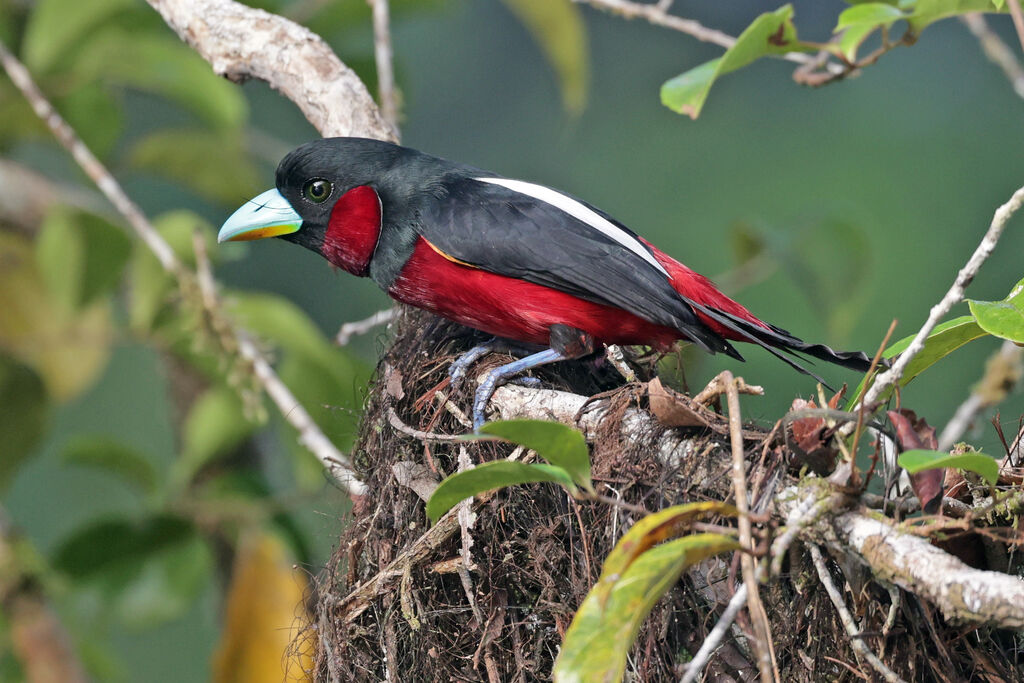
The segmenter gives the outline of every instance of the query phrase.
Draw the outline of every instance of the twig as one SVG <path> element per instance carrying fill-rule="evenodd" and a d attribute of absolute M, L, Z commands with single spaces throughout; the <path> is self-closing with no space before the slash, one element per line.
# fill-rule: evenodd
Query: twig
<path fill-rule="evenodd" d="M 842 596 L 834 584 L 819 548 L 815 544 L 810 544 L 809 549 L 819 577 L 835 607 L 850 638 L 851 644 L 858 655 L 867 661 L 878 674 L 891 683 L 902 683 L 903 679 L 885 665 L 867 646 L 863 641 L 860 634 L 860 630 L 846 606 Z"/>
<path fill-rule="evenodd" d="M 336 345 L 341 346 L 347 345 L 350 341 L 352 337 L 362 335 L 367 333 L 374 328 L 378 326 L 390 323 L 397 315 L 400 310 L 396 307 L 381 310 L 362 320 L 349 322 L 342 324 L 334 339 Z"/>
<path fill-rule="evenodd" d="M 67 633 L 43 591 L 44 581 L 39 581 L 36 552 L 26 552 L 26 542 L 14 528 L 4 509 L 0 506 L 0 602 L 3 606 L 6 638 L 5 649 L 16 659 L 26 680 L 35 682 L 44 681 L 59 681 L 63 683 L 85 683 L 88 679 Z"/>
<path fill-rule="evenodd" d="M 1009 341 L 1004 341 L 999 350 L 992 355 L 986 365 L 986 372 L 982 379 L 973 389 L 969 397 L 959 406 L 941 434 L 938 444 L 938 451 L 948 451 L 971 425 L 982 411 L 1001 401 L 1014 387 L 1021 378 L 1021 358 L 1024 354 L 1024 349 Z"/>
<path fill-rule="evenodd" d="M 744 551 L 754 549 L 747 496 L 745 469 L 744 446 L 737 382 L 728 370 L 718 375 L 725 387 L 727 397 L 732 455 L 732 477 L 736 507 L 739 511 L 738 520 L 740 545 Z M 743 577 L 748 591 L 748 609 L 754 629 L 753 643 L 762 683 L 771 683 L 776 679 L 773 670 L 772 637 L 766 614 L 759 595 L 755 560 L 748 552 L 742 552 L 740 557 Z"/>
<path fill-rule="evenodd" d="M 572 0 L 578 3 L 587 4 L 623 17 L 627 19 L 641 18 L 652 24 L 680 32 L 704 42 L 712 43 L 728 49 L 735 45 L 736 38 L 721 31 L 709 28 L 694 20 L 673 15 L 668 12 L 671 2 L 660 2 L 656 4 L 647 4 L 625 0 Z M 783 54 L 783 59 L 801 64 L 807 64 L 815 61 L 815 57 L 801 53 L 792 52 Z M 824 66 L 832 73 L 842 73 L 844 68 L 836 64 L 828 64 Z"/>
<path fill-rule="evenodd" d="M 624 353 L 620 345 L 608 345 L 605 349 L 605 357 L 608 361 L 619 373 L 627 382 L 633 382 L 637 380 L 636 374 L 626 361 Z"/>
<path fill-rule="evenodd" d="M 1022 12 L 1019 0 L 1007 0 L 1007 3 L 1022 49 L 1024 49 L 1024 15 Z"/>
<path fill-rule="evenodd" d="M 428 432 L 416 429 L 404 423 L 392 406 L 388 406 L 388 420 L 390 425 L 399 432 L 421 441 L 438 442 L 453 442 L 464 441 L 463 435 L 451 435 Z"/>
<path fill-rule="evenodd" d="M 981 13 L 970 13 L 960 17 L 961 22 L 965 24 L 971 32 L 978 40 L 987 58 L 1001 69 L 1011 84 L 1015 92 L 1019 97 L 1024 98 L 1024 68 L 1013 52 L 996 33 L 991 30 Z"/>
<path fill-rule="evenodd" d="M 26 98 L 36 114 L 50 129 L 83 170 L 127 221 L 130 226 L 153 253 L 166 271 L 177 277 L 185 271 L 172 249 L 149 222 L 139 208 L 127 195 L 115 179 L 53 107 L 36 85 L 24 65 L 9 51 L 4 43 L 0 40 L 0 61 L 14 84 Z"/>
<path fill-rule="evenodd" d="M 684 674 L 679 683 L 693 683 L 716 650 L 740 610 L 747 603 L 748 586 L 745 582 L 736 591 L 716 624 L 706 638 L 693 658 L 686 666 Z"/>
<path fill-rule="evenodd" d="M 976 249 L 966 264 L 959 272 L 953 284 L 937 305 L 933 306 L 927 319 L 905 351 L 901 354 L 891 368 L 877 377 L 865 394 L 858 407 L 866 406 L 871 407 L 882 395 L 887 388 L 898 383 L 910 362 L 923 349 L 929 334 L 954 305 L 963 299 L 965 289 L 972 281 L 983 264 L 992 253 L 1009 219 L 1020 207 L 1024 200 L 1024 187 L 1020 187 L 1008 201 L 996 210 L 989 228 Z M 849 423 L 843 435 L 847 435 L 854 427 Z"/>
<path fill-rule="evenodd" d="M 25 67 L 0 43 L 0 61 L 12 80 L 30 103 L 36 113 L 48 126 L 60 142 L 126 220 L 131 228 L 154 254 L 164 269 L 183 286 L 192 278 L 191 274 L 184 268 L 172 249 L 116 180 L 52 106 L 34 83 Z M 347 458 L 326 437 L 291 392 L 281 381 L 253 342 L 239 331 L 235 331 L 238 355 L 251 364 L 255 375 L 285 419 L 298 430 L 300 443 L 307 447 L 349 492 L 353 496 L 364 495 L 365 487 L 356 477 Z M 203 277 L 196 284 L 203 287 Z"/>
<path fill-rule="evenodd" d="M 396 89 L 393 66 L 393 53 L 390 29 L 389 10 L 388 0 L 368 0 L 372 10 L 375 61 L 378 80 L 378 95 L 381 112 L 384 118 L 394 130 L 394 136 L 398 138 L 398 94 Z"/>

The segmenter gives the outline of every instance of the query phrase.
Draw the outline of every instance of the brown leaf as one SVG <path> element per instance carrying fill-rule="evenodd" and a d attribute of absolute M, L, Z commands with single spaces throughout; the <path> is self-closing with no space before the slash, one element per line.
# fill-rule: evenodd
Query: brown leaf
<path fill-rule="evenodd" d="M 651 411 L 659 422 L 666 427 L 709 427 L 711 422 L 700 414 L 699 410 L 689 406 L 686 397 L 664 386 L 656 376 L 648 384 L 648 396 Z"/>
<path fill-rule="evenodd" d="M 901 409 L 897 411 L 888 411 L 887 415 L 896 429 L 900 451 L 919 449 L 936 450 L 938 446 L 934 427 L 928 425 L 924 418 L 918 418 L 913 410 Z M 922 510 L 928 514 L 935 514 L 941 507 L 944 490 L 945 469 L 930 469 L 909 475 L 912 487 L 922 506 Z"/>
<path fill-rule="evenodd" d="M 804 417 L 792 421 L 790 427 L 793 441 L 794 465 L 799 467 L 805 465 L 817 474 L 824 474 L 832 470 L 837 454 L 836 450 L 829 445 L 829 440 L 825 433 L 827 427 L 826 420 L 821 417 Z M 808 401 L 800 398 L 795 398 L 791 406 L 791 412 L 817 409 L 816 403 L 812 400 Z"/>

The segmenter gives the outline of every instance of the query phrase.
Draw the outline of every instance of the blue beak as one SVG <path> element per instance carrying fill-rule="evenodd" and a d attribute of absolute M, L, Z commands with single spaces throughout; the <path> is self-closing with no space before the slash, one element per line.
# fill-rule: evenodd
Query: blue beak
<path fill-rule="evenodd" d="M 222 226 L 218 235 L 218 242 L 253 240 L 290 234 L 299 230 L 303 220 L 276 188 L 265 192 L 247 202 L 232 214 Z"/>

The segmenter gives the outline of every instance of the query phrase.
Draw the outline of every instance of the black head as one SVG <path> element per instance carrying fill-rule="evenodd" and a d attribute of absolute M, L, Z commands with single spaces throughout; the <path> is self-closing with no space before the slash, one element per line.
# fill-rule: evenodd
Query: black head
<path fill-rule="evenodd" d="M 365 185 L 376 186 L 384 180 L 399 161 L 416 152 L 391 143 L 372 139 L 339 137 L 320 139 L 300 146 L 283 158 L 276 171 L 276 185 L 278 190 L 302 219 L 302 227 L 297 231 L 280 237 L 316 251 L 320 250 L 333 208 L 338 199 L 354 187 Z"/>

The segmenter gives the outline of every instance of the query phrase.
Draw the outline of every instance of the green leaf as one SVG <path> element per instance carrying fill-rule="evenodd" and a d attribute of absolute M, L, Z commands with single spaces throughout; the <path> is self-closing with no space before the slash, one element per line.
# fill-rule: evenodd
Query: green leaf
<path fill-rule="evenodd" d="M 0 292 L 4 292 L 4 300 L 0 307 L 0 350 L 29 365 L 42 377 L 50 397 L 57 401 L 69 400 L 89 388 L 105 367 L 109 357 L 112 332 L 111 307 L 103 300 L 81 311 L 73 311 L 55 301 L 37 266 L 37 256 L 31 243 L 27 239 L 9 232 L 0 231 Z"/>
<path fill-rule="evenodd" d="M 869 26 L 874 28 L 891 24 L 907 16 L 898 8 L 888 4 L 879 2 L 870 2 L 853 6 L 840 13 L 834 33 L 837 33 L 842 30 L 854 26 L 858 27 Z"/>
<path fill-rule="evenodd" d="M 907 450 L 899 456 L 897 462 L 902 467 L 910 474 L 914 474 L 920 471 L 934 469 L 955 468 L 976 473 L 981 476 L 992 486 L 998 482 L 999 466 L 995 459 L 982 453 L 968 453 L 957 455 L 952 455 L 944 452 L 921 449 Z"/>
<path fill-rule="evenodd" d="M 578 430 L 557 422 L 540 420 L 522 419 L 487 423 L 480 430 L 481 434 L 499 437 L 535 451 L 548 462 L 565 470 L 572 478 L 575 483 L 588 491 L 593 491 L 589 451 L 582 433 Z M 481 438 L 472 434 L 469 439 Z"/>
<path fill-rule="evenodd" d="M 41 74 L 52 68 L 64 53 L 78 47 L 79 43 L 86 38 L 92 30 L 103 25 L 106 20 L 123 10 L 134 6 L 134 0 L 91 0 L 84 2 L 77 0 L 39 0 L 35 5 L 26 27 L 22 50 L 24 61 L 31 71 Z"/>
<path fill-rule="evenodd" d="M 190 608 L 211 575 L 212 559 L 209 548 L 190 523 L 179 518 L 167 516 L 153 516 L 138 522 L 120 519 L 92 523 L 75 532 L 58 547 L 53 560 L 55 567 L 69 576 L 83 593 L 94 595 L 127 625 L 139 627 L 152 626 L 178 617 Z"/>
<path fill-rule="evenodd" d="M 970 311 L 981 328 L 993 335 L 1020 344 L 1024 344 L 1024 280 L 1020 280 L 1004 300 L 995 302 L 968 300 Z"/>
<path fill-rule="evenodd" d="M 860 46 L 868 36 L 878 28 L 877 26 L 867 25 L 861 25 L 857 26 L 852 26 L 844 30 L 838 41 L 838 47 L 840 52 L 844 58 L 851 62 L 855 61 L 857 57 L 857 52 Z"/>
<path fill-rule="evenodd" d="M 36 262 L 51 295 L 70 310 L 80 310 L 117 285 L 132 248 L 130 239 L 119 229 L 93 214 L 58 208 L 49 213 L 44 223 L 36 244 Z"/>
<path fill-rule="evenodd" d="M 0 352 L 0 441 L 0 490 L 5 489 L 23 463 L 32 455 L 45 433 L 49 419 L 50 409 L 46 388 L 40 376 L 29 367 L 18 362 Z"/>
<path fill-rule="evenodd" d="M 993 8 L 992 0 L 918 0 L 914 3 L 912 12 L 908 19 L 908 23 L 912 32 L 919 33 L 930 24 L 942 19 L 973 12 L 991 12 Z"/>
<path fill-rule="evenodd" d="M 899 384 L 904 386 L 930 367 L 962 346 L 971 341 L 987 334 L 975 321 L 972 316 L 961 316 L 936 326 L 925 342 L 923 350 L 912 359 L 905 370 Z M 906 349 L 913 340 L 915 335 L 910 335 L 890 345 L 883 353 L 884 358 L 891 359 Z M 847 410 L 852 409 L 864 388 L 865 381 L 863 378 L 847 405 Z M 884 400 L 891 392 L 891 388 L 880 398 Z"/>
<path fill-rule="evenodd" d="M 636 559 L 653 546 L 669 539 L 677 537 L 691 526 L 694 521 L 711 515 L 728 516 L 735 516 L 739 513 L 735 507 L 721 502 L 711 501 L 673 506 L 645 516 L 630 528 L 617 543 L 605 561 L 600 578 L 592 590 L 604 601 L 614 586 L 622 577 L 628 568 Z"/>
<path fill-rule="evenodd" d="M 772 12 L 764 13 L 754 20 L 739 37 L 736 42 L 723 56 L 688 71 L 664 83 L 661 89 L 662 104 L 677 112 L 686 114 L 694 119 L 698 117 L 711 87 L 716 79 L 723 75 L 743 67 L 764 56 L 811 49 L 798 41 L 795 27 L 792 22 L 793 8 L 788 4 Z"/>
<path fill-rule="evenodd" d="M 200 469 L 212 461 L 229 453 L 254 431 L 256 425 L 246 418 L 237 392 L 222 386 L 214 386 L 202 394 L 192 405 L 183 425 L 183 447 L 181 455 L 174 464 L 173 478 L 176 484 L 183 485 L 191 480 Z"/>
<path fill-rule="evenodd" d="M 110 26 L 83 46 L 74 63 L 75 74 L 88 80 L 100 80 L 105 83 L 134 88 L 166 97 L 195 114 L 211 126 L 221 129 L 242 125 L 247 115 L 247 104 L 239 88 L 214 74 L 208 63 L 176 39 L 147 32 L 134 32 L 119 26 Z"/>
<path fill-rule="evenodd" d="M 110 437 L 102 435 L 75 436 L 66 444 L 61 454 L 63 463 L 99 469 L 118 477 L 149 495 L 157 490 L 159 478 L 150 460 L 136 450 Z"/>
<path fill-rule="evenodd" d="M 188 186 L 201 195 L 219 202 L 230 203 L 239 202 L 241 198 L 253 196 L 260 188 L 259 176 L 238 135 L 232 135 L 195 128 L 159 130 L 144 137 L 135 144 L 129 155 L 130 162 L 137 167 Z"/>
<path fill-rule="evenodd" d="M 594 589 L 587 595 L 570 625 L 554 668 L 553 676 L 556 683 L 584 683 L 594 681 L 621 681 L 629 651 L 641 625 L 657 602 L 675 583 L 684 570 L 706 558 L 739 547 L 735 539 L 715 534 L 696 534 L 665 543 L 642 554 L 633 562 L 614 585 L 605 602 Z"/>
<path fill-rule="evenodd" d="M 432 523 L 436 523 L 446 512 L 463 500 L 487 491 L 519 484 L 539 482 L 552 482 L 560 484 L 571 492 L 575 492 L 575 486 L 568 472 L 558 467 L 540 464 L 528 464 L 512 461 L 500 460 L 481 464 L 448 477 L 440 483 L 431 496 L 426 509 L 427 514 Z"/>
<path fill-rule="evenodd" d="M 130 289 L 129 318 L 132 328 L 140 332 L 148 332 L 159 325 L 175 288 L 173 278 L 166 274 L 157 259 L 145 245 L 138 243 L 135 247 L 129 274 L 132 285 Z M 185 265 L 194 267 L 195 261 L 193 236 L 197 230 L 204 236 L 210 256 L 214 261 L 218 252 L 212 248 L 215 243 L 213 226 L 199 215 L 187 210 L 174 210 L 160 215 L 152 221 L 154 226 Z"/>
<path fill-rule="evenodd" d="M 587 38 L 586 29 L 578 6 L 569 2 L 546 0 L 504 0 L 505 4 L 530 32 L 558 76 L 564 107 L 570 114 L 579 114 L 585 106 L 589 79 Z"/>
<path fill-rule="evenodd" d="M 69 311 L 76 309 L 81 298 L 81 286 L 85 265 L 85 239 L 75 224 L 73 212 L 63 207 L 57 207 L 47 214 L 36 242 L 36 264 L 49 293 L 54 300 Z"/>
<path fill-rule="evenodd" d="M 54 104 L 58 110 L 96 156 L 103 159 L 112 151 L 124 131 L 123 114 L 119 103 L 110 89 L 103 82 L 85 82 L 64 96 L 57 99 Z"/>

